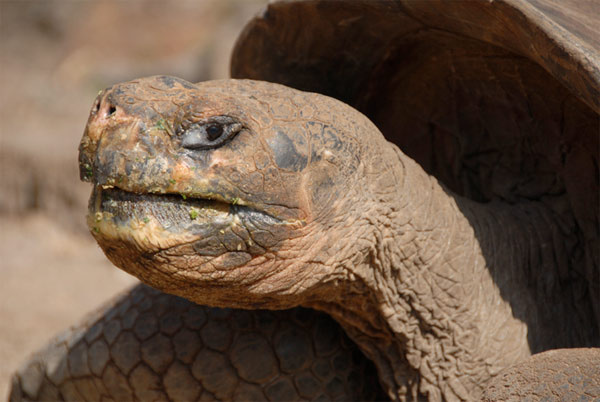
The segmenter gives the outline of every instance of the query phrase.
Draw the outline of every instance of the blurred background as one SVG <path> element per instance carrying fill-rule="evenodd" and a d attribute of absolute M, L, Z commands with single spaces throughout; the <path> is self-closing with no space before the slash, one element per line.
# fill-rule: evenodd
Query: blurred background
<path fill-rule="evenodd" d="M 86 314 L 136 281 L 112 266 L 94 243 L 85 226 L 85 214 L 90 186 L 78 181 L 77 148 L 93 101 L 98 91 L 114 83 L 148 75 L 160 74 L 175 75 L 193 82 L 228 76 L 229 56 L 236 38 L 247 21 L 265 5 L 266 0 L 172 0 L 85 1 L 65 0 L 0 0 L 0 399 L 4 400 L 8 392 L 11 373 L 33 352 L 59 331 L 79 321 Z"/>

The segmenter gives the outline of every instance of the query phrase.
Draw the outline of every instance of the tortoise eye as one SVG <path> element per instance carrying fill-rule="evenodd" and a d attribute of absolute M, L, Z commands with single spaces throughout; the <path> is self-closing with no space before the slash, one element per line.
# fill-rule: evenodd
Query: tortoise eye
<path fill-rule="evenodd" d="M 242 125 L 236 120 L 228 116 L 219 116 L 208 119 L 208 121 L 196 123 L 183 130 L 180 135 L 182 147 L 190 150 L 207 149 L 216 148 L 223 145 L 242 129 Z"/>
<path fill-rule="evenodd" d="M 209 140 L 209 141 L 213 141 L 217 139 L 223 132 L 223 128 L 221 125 L 213 124 L 214 125 L 209 125 L 206 129 L 207 136 Z"/>

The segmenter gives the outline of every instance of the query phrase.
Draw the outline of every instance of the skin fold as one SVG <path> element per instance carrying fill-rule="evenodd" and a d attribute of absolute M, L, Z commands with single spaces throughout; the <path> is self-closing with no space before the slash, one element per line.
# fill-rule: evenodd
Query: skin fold
<path fill-rule="evenodd" d="M 88 219 L 91 231 L 111 262 L 153 287 L 203 305 L 247 309 L 285 309 L 300 306 L 318 309 L 331 315 L 376 366 L 380 382 L 392 400 L 467 400 L 479 397 L 488 381 L 503 369 L 527 358 L 531 353 L 557 347 L 595 346 L 598 341 L 597 326 L 588 325 L 593 314 L 589 301 L 576 299 L 581 283 L 565 281 L 564 270 L 571 264 L 569 236 L 574 224 L 538 202 L 480 204 L 455 195 L 384 138 L 368 118 L 346 105 L 326 96 L 298 91 L 276 84 L 246 80 L 225 80 L 192 84 L 174 77 L 156 76 L 116 85 L 101 92 L 93 107 L 80 147 L 80 177 L 94 184 Z M 533 281 L 541 269 L 544 273 L 544 283 Z"/>

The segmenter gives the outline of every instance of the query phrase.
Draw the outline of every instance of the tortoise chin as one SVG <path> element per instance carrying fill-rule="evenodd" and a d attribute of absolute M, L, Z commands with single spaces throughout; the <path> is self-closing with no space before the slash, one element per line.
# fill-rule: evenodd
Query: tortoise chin
<path fill-rule="evenodd" d="M 170 194 L 135 193 L 116 188 L 103 188 L 97 184 L 89 201 L 88 224 L 94 237 L 110 261 L 116 266 L 137 277 L 143 282 L 164 291 L 213 305 L 223 306 L 238 303 L 241 308 L 250 298 L 255 306 L 278 306 L 267 296 L 253 289 L 270 268 L 264 262 L 274 257 L 303 224 L 281 220 L 253 208 L 205 199 L 193 198 Z"/>

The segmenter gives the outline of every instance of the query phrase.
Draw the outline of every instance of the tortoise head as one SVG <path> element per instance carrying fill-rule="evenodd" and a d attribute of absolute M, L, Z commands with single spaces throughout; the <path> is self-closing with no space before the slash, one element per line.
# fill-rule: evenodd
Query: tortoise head
<path fill-rule="evenodd" d="M 232 307 L 249 305 L 275 307 L 298 304 L 300 300 L 319 292 L 340 273 L 330 269 L 326 260 L 338 241 L 331 228 L 358 218 L 354 212 L 364 204 L 365 166 L 360 154 L 384 139 L 367 119 L 340 102 L 320 95 L 303 93 L 280 85 L 246 80 L 226 80 L 192 84 L 177 78 L 156 76 L 116 85 L 103 91 L 94 103 L 80 147 L 80 177 L 95 184 L 89 204 L 88 223 L 93 235 L 113 263 L 159 289 L 202 303 Z"/>

